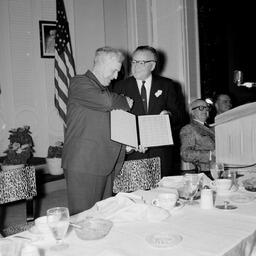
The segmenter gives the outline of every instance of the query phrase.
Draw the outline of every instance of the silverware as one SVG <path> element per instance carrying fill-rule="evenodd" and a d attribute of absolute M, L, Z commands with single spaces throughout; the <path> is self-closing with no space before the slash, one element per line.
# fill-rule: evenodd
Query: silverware
<path fill-rule="evenodd" d="M 33 240 L 31 238 L 19 235 L 15 235 L 11 237 L 15 238 L 19 238 L 31 241 Z"/>
<path fill-rule="evenodd" d="M 70 222 L 70 225 L 74 227 L 75 228 L 82 229 L 82 226 L 79 225 L 74 223 Z"/>

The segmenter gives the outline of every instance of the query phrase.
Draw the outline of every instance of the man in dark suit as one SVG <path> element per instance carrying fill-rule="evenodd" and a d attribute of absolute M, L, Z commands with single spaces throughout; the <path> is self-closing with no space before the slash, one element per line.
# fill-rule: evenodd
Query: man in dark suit
<path fill-rule="evenodd" d="M 88 70 L 86 74 L 77 76 L 72 78 L 69 90 L 69 94 L 67 110 L 67 128 L 65 133 L 62 163 L 67 183 L 69 213 L 74 214 L 90 208 L 98 201 L 111 196 L 114 176 L 121 168 L 124 158 L 124 148 L 122 149 L 120 144 L 110 140 L 110 111 L 114 109 L 121 109 L 126 111 L 131 108 L 133 101 L 128 97 L 109 92 L 107 87 L 112 79 L 116 79 L 119 71 L 122 65 L 123 57 L 122 53 L 115 49 L 108 47 L 98 48 L 95 55 L 94 64 L 92 71 Z"/>
<path fill-rule="evenodd" d="M 157 52 L 153 47 L 147 46 L 139 46 L 132 54 L 131 68 L 132 76 L 122 81 L 120 81 L 113 86 L 113 91 L 131 98 L 135 101 L 130 112 L 136 115 L 148 115 L 169 114 L 173 132 L 180 124 L 182 119 L 182 110 L 179 108 L 180 104 L 178 95 L 176 89 L 172 80 L 170 79 L 155 75 L 152 74 L 156 66 L 157 58 Z M 142 159 L 159 156 L 161 159 L 161 176 L 167 176 L 172 175 L 172 160 L 173 146 L 165 146 L 161 147 L 154 147 L 147 149 L 140 149 L 140 152 L 132 150 L 126 154 L 126 160 Z"/>

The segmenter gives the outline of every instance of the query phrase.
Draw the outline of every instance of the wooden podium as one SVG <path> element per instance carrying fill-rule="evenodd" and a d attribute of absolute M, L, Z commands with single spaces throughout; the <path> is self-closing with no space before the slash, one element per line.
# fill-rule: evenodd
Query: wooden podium
<path fill-rule="evenodd" d="M 216 154 L 216 161 L 221 162 L 228 165 L 241 166 L 251 165 L 256 164 L 256 102 L 252 103 L 249 103 L 230 110 L 219 115 L 215 119 L 215 132 Z"/>

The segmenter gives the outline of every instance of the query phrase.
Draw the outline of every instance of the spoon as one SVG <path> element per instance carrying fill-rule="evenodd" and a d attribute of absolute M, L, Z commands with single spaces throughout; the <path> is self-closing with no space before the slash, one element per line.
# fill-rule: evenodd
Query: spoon
<path fill-rule="evenodd" d="M 74 223 L 70 222 L 70 225 L 74 227 L 75 228 L 82 229 L 82 226 Z"/>

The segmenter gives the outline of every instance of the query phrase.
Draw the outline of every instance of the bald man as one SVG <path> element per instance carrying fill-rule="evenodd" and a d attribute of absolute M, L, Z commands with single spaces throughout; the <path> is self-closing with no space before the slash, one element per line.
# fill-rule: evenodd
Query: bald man
<path fill-rule="evenodd" d="M 112 80 L 116 79 L 122 65 L 123 57 L 122 53 L 118 50 L 108 47 L 103 47 L 96 50 L 92 71 L 88 70 L 84 75 L 79 75 L 72 78 L 69 90 L 69 94 L 67 112 L 67 128 L 65 134 L 62 161 L 67 184 L 68 203 L 70 214 L 75 214 L 91 208 L 96 202 L 106 198 L 112 196 L 112 192 L 114 176 L 120 171 L 124 158 L 124 149 L 121 144 L 115 142 L 110 139 L 110 111 L 114 109 L 121 109 L 127 111 L 132 107 L 133 101 L 128 97 L 109 92 L 107 87 Z"/>
<path fill-rule="evenodd" d="M 206 102 L 201 99 L 197 99 L 190 104 L 190 116 L 191 120 L 190 123 L 183 127 L 180 132 L 181 146 L 181 152 L 180 152 L 182 160 L 186 162 L 192 163 L 198 172 L 210 172 L 210 163 L 213 159 L 215 162 L 215 137 L 214 130 L 206 126 L 205 123 L 209 115 L 209 108 Z"/>

